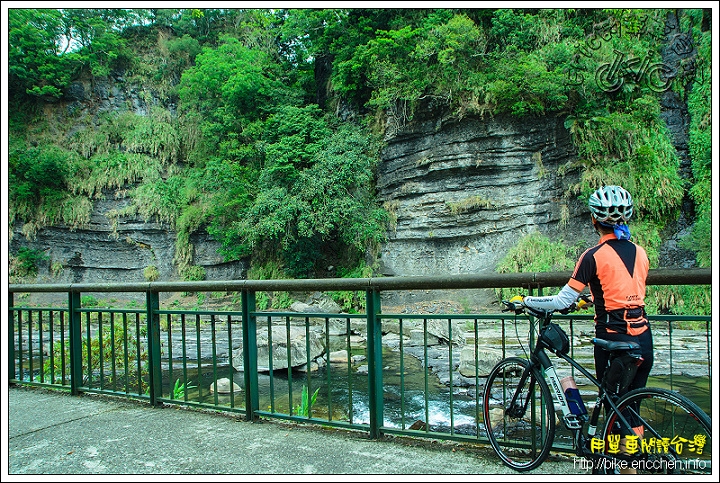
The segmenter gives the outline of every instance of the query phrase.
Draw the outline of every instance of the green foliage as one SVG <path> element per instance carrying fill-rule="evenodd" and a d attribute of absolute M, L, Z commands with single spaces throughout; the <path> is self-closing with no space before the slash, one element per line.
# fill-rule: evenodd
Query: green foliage
<path fill-rule="evenodd" d="M 247 274 L 248 280 L 280 280 L 288 278 L 282 265 L 278 260 L 271 258 L 262 262 L 258 261 L 258 263 L 252 265 Z M 291 297 L 289 293 L 284 291 L 274 291 L 272 292 L 258 292 L 256 295 L 256 308 L 259 310 L 265 310 L 269 308 L 282 309 L 290 307 L 295 300 Z"/>
<path fill-rule="evenodd" d="M 496 271 L 500 273 L 549 272 L 571 270 L 576 262 L 575 255 L 578 249 L 566 246 L 562 241 L 552 242 L 545 236 L 537 232 L 532 232 L 522 237 L 515 246 L 511 248 L 497 266 Z M 513 295 L 509 289 L 495 289 L 496 294 L 499 300 L 506 299 Z"/>
<path fill-rule="evenodd" d="M 497 266 L 498 273 L 548 272 L 568 270 L 573 268 L 576 262 L 574 255 L 575 249 L 568 247 L 561 242 L 552 242 L 545 236 L 537 232 L 532 232 L 522 237 Z"/>
<path fill-rule="evenodd" d="M 454 91 L 464 91 L 462 85 L 467 82 L 467 77 L 477 66 L 476 53 L 485 51 L 484 34 L 464 13 L 449 17 L 440 14 L 428 16 L 421 26 L 410 24 L 396 30 L 378 30 L 375 37 L 362 46 L 358 47 L 350 60 L 338 62 L 337 73 L 334 82 L 339 92 L 349 92 L 358 85 L 356 78 L 361 76 L 366 78 L 367 86 L 371 88 L 371 96 L 366 106 L 383 110 L 388 109 L 400 126 L 413 118 L 413 111 L 421 98 L 452 99 Z M 339 84 L 349 82 L 353 87 L 343 87 Z"/>
<path fill-rule="evenodd" d="M 659 264 L 659 251 L 663 240 L 660 233 L 660 229 L 656 223 L 638 220 L 632 222 L 630 228 L 633 242 L 643 247 L 647 254 L 649 262 L 651 268 L 658 268 Z"/>
<path fill-rule="evenodd" d="M 73 185 L 74 192 L 93 198 L 102 198 L 104 189 L 119 189 L 143 179 L 157 179 L 157 160 L 143 155 L 114 151 L 114 152 L 94 155 L 88 162 L 84 163 L 82 173 L 78 172 L 76 178 L 78 183 Z"/>
<path fill-rule="evenodd" d="M 280 263 L 276 260 L 272 260 L 272 259 L 260 264 L 255 264 L 248 269 L 247 276 L 249 280 L 279 280 L 289 278 L 285 275 Z"/>
<path fill-rule="evenodd" d="M 9 177 L 8 182 L 9 198 L 14 209 L 13 214 L 21 218 L 31 218 L 38 214 L 43 204 L 56 205 L 60 203 L 64 197 L 69 172 L 68 159 L 71 154 L 54 145 L 37 147 L 17 148 L 9 153 Z"/>
<path fill-rule="evenodd" d="M 256 295 L 256 310 L 262 311 L 267 310 L 270 306 L 270 295 L 266 292 L 257 292 Z"/>
<path fill-rule="evenodd" d="M 99 303 L 97 298 L 91 295 L 83 295 L 81 298 L 81 305 L 84 307 L 94 307 L 98 306 Z"/>
<path fill-rule="evenodd" d="M 180 135 L 176 126 L 176 121 L 172 117 L 169 111 L 156 106 L 151 109 L 149 116 L 134 116 L 132 124 L 121 133 L 124 146 L 128 152 L 133 153 L 144 154 L 159 159 L 162 164 L 177 162 L 181 149 Z"/>
<path fill-rule="evenodd" d="M 451 214 L 458 215 L 480 209 L 489 209 L 493 207 L 492 201 L 486 198 L 479 196 L 472 196 L 457 202 L 446 202 L 446 203 Z"/>
<path fill-rule="evenodd" d="M 188 383 L 180 383 L 180 379 L 176 379 L 172 392 L 172 399 L 180 400 L 185 398 L 187 390 L 192 389 L 198 386 L 189 385 L 191 381 L 188 381 Z"/>
<path fill-rule="evenodd" d="M 682 244 L 696 252 L 699 266 L 711 265 L 711 32 L 708 14 L 700 9 L 465 9 L 11 9 L 8 16 L 9 168 L 9 223 L 20 223 L 28 239 L 44 226 L 63 223 L 75 230 L 88 222 L 95 198 L 127 194 L 133 202 L 108 214 L 116 227 L 123 216 L 138 216 L 166 223 L 177 232 L 175 265 L 182 277 L 201 277 L 193 265 L 192 234 L 204 228 L 221 243 L 227 260 L 246 258 L 251 265 L 263 265 L 272 253 L 285 277 L 324 276 L 331 264 L 342 274 L 378 249 L 391 215 L 377 204 L 374 182 L 380 144 L 371 132 L 388 133 L 414 120 L 420 109 L 461 118 L 470 114 L 523 116 L 556 113 L 567 117 L 580 161 L 566 168 L 581 178 L 565 195 L 583 199 L 600 184 L 617 183 L 632 191 L 637 208 L 632 235 L 645 246 L 655 267 L 663 227 L 677 219 L 683 198 L 695 201 L 693 233 Z M 617 91 L 607 93 L 596 74 L 620 52 L 627 57 L 659 62 L 667 14 L 680 14 L 680 31 L 689 33 L 697 50 L 696 64 L 684 59 L 672 90 L 687 100 L 691 117 L 689 147 L 693 179 L 681 180 L 679 159 L 660 114 L 659 94 L 643 80 L 626 75 Z M 66 110 L 44 109 L 74 82 L 93 83 L 115 71 L 134 90 L 146 113 L 140 116 L 137 104 L 125 111 L 93 116 L 73 101 Z M 447 206 L 454 214 L 469 209 L 492 209 L 483 199 L 470 199 Z M 343 293 L 337 299 L 348 308 L 365 302 Z"/>
<path fill-rule="evenodd" d="M 150 265 L 143 270 L 143 274 L 145 278 L 148 282 L 152 282 L 156 281 L 160 278 L 160 274 L 159 271 L 155 265 Z"/>
<path fill-rule="evenodd" d="M 634 101 L 623 111 L 609 112 L 581 119 L 571 119 L 566 122 L 574 138 L 583 168 L 580 184 L 573 189 L 580 194 L 580 199 L 586 199 L 599 185 L 620 184 L 633 195 L 637 218 L 650 220 L 661 226 L 677 217 L 684 193 L 684 185 L 679 173 L 680 164 L 678 155 L 668 135 L 660 115 L 659 101 L 656 97 L 645 96 Z"/>
<path fill-rule="evenodd" d="M 296 415 L 304 417 L 309 417 L 311 408 L 316 402 L 318 393 L 320 388 L 317 388 L 310 398 L 309 393 L 307 386 L 303 384 L 303 387 L 300 404 L 294 407 L 293 411 Z"/>
<path fill-rule="evenodd" d="M 275 66 L 264 52 L 248 48 L 240 43 L 237 39 L 225 36 L 218 48 L 205 47 L 195 60 L 195 65 L 183 72 L 178 92 L 182 109 L 196 111 L 204 117 L 202 128 L 203 132 L 216 145 L 220 145 L 222 137 L 229 133 L 240 135 L 245 127 L 250 123 L 267 116 L 278 102 L 284 103 L 287 91 L 278 78 Z"/>
<path fill-rule="evenodd" d="M 65 57 L 58 55 L 57 39 L 63 32 L 63 16 L 59 10 L 47 9 L 8 9 L 8 84 L 10 99 L 18 100 L 28 95 L 32 96 L 58 98 L 62 96 L 62 89 L 68 85 L 71 79 L 72 69 Z"/>
<path fill-rule="evenodd" d="M 42 251 L 24 247 L 20 247 L 17 251 L 15 255 L 11 260 L 10 269 L 10 276 L 23 278 L 26 277 L 36 277 L 38 273 L 39 264 L 48 260 L 50 258 Z"/>
<path fill-rule="evenodd" d="M 87 380 L 90 369 L 95 374 L 103 367 L 103 383 L 105 387 L 116 387 L 118 391 L 130 391 L 134 389 L 138 394 L 142 394 L 147 387 L 146 378 L 148 374 L 147 364 L 141 364 L 140 374 L 141 382 L 137 388 L 138 376 L 138 361 L 146 362 L 148 358 L 146 350 L 141 347 L 139 353 L 136 341 L 141 334 L 137 334 L 135 327 L 129 324 L 126 331 L 121 324 L 116 324 L 113 332 L 106 324 L 102 330 L 102 337 L 93 337 L 88 345 L 87 337 L 82 337 L 82 354 L 81 359 L 84 384 L 88 384 Z M 54 341 L 52 345 L 52 357 L 45 358 L 43 370 L 44 376 L 52 383 L 60 384 L 63 371 L 66 375 L 70 375 L 70 362 L 69 345 L 67 341 L 63 344 L 59 341 Z M 99 375 L 93 375 L 93 379 L 98 383 Z M 125 385 L 125 380 L 129 381 L 129 386 Z M 112 378 L 115 373 L 117 378 Z M 50 380 L 54 375 L 54 380 Z"/>
<path fill-rule="evenodd" d="M 506 53 L 502 56 L 512 58 L 497 58 L 497 66 L 494 72 L 487 76 L 487 83 L 484 87 L 485 94 L 484 101 L 494 106 L 494 111 L 498 113 L 509 112 L 516 116 L 534 115 L 543 114 L 547 111 L 557 111 L 567 104 L 568 98 L 568 91 L 565 79 L 563 75 L 563 66 L 557 65 L 552 69 L 542 52 L 527 53 L 518 52 L 511 54 Z"/>
<path fill-rule="evenodd" d="M 156 79 L 161 81 L 167 79 L 179 82 L 182 72 L 191 66 L 195 60 L 196 56 L 203 50 L 199 41 L 186 33 L 180 37 L 174 38 L 163 38 L 159 39 L 158 45 L 162 52 L 167 54 L 164 58 L 165 61 L 155 75 Z"/>
<path fill-rule="evenodd" d="M 42 144 L 32 147 L 27 147 L 24 142 L 16 139 L 9 151 L 9 213 L 11 222 L 24 222 L 23 231 L 28 238 L 32 238 L 38 229 L 47 225 L 64 224 L 73 229 L 88 223 L 93 204 L 86 196 L 73 194 L 71 188 L 81 189 L 78 175 L 83 172 L 86 161 L 75 152 L 53 144 Z"/>
<path fill-rule="evenodd" d="M 223 247 L 230 258 L 240 257 L 267 249 L 276 250 L 289 275 L 302 277 L 310 275 L 323 259 L 326 245 L 339 242 L 353 250 L 361 251 L 381 240 L 384 232 L 385 214 L 376 204 L 372 190 L 377 148 L 371 138 L 361 132 L 358 127 L 345 124 L 335 131 L 315 108 L 311 106 L 305 109 L 285 108 L 268 120 L 283 135 L 280 139 L 273 129 L 264 152 L 273 154 L 272 159 L 268 159 L 258 179 L 258 186 L 251 206 L 245 213 L 235 213 L 232 220 L 225 218 L 225 231 L 214 231 L 223 236 Z M 323 134 L 320 138 L 307 139 L 308 133 Z"/>
<path fill-rule="evenodd" d="M 506 48 L 509 46 L 523 50 L 529 50 L 536 45 L 537 41 L 534 27 L 537 21 L 536 17 L 521 10 L 509 9 L 498 9 L 494 14 L 492 18 L 492 27 L 489 32 L 493 39 L 501 46 Z"/>
<path fill-rule="evenodd" d="M 691 236 L 682 241 L 683 246 L 696 252 L 698 265 L 701 267 L 710 267 L 712 263 L 712 211 L 711 180 L 709 172 L 700 175 L 704 177 L 691 188 L 690 194 L 696 204 L 696 217 Z"/>
<path fill-rule="evenodd" d="M 290 307 L 296 300 L 287 292 L 283 291 L 279 291 L 277 292 L 273 292 L 272 303 L 272 307 L 279 310 L 286 309 Z"/>
<path fill-rule="evenodd" d="M 85 71 L 93 76 L 106 77 L 112 70 L 125 64 L 130 54 L 123 38 L 117 32 L 126 25 L 140 20 L 135 11 L 128 9 L 112 9 L 110 16 L 107 9 L 10 9 L 8 17 L 9 23 L 9 63 L 10 97 L 17 101 L 26 96 L 41 98 L 60 98 L 74 76 Z"/>
<path fill-rule="evenodd" d="M 711 155 L 712 151 L 711 104 L 711 78 L 709 74 L 711 59 L 711 30 L 701 32 L 697 26 L 700 22 L 694 24 L 695 38 L 699 38 L 698 47 L 698 64 L 692 89 L 688 97 L 688 111 L 690 115 L 689 147 L 694 184 L 690 190 L 690 195 L 695 203 L 696 219 L 692 234 L 682 245 L 697 252 L 697 262 L 702 267 L 710 267 L 712 259 L 711 229 L 712 225 L 712 197 L 711 174 L 712 162 Z M 702 13 L 695 11 L 688 14 L 702 17 Z"/>
<path fill-rule="evenodd" d="M 355 291 L 329 291 L 328 294 L 341 308 L 342 312 L 353 313 L 364 313 L 366 306 L 366 296 L 365 292 Z M 370 278 L 373 274 L 373 268 L 367 265 L 363 262 L 356 267 L 346 272 L 342 271 L 338 274 L 343 278 Z"/>
<path fill-rule="evenodd" d="M 712 295 L 710 286 L 670 286 L 656 286 L 648 287 L 646 299 L 646 309 L 649 314 L 696 315 L 712 315 Z"/>
<path fill-rule="evenodd" d="M 200 281 L 205 280 L 206 276 L 206 272 L 204 268 L 200 266 L 195 265 L 193 266 L 188 266 L 181 270 L 180 275 L 184 281 Z"/>
<path fill-rule="evenodd" d="M 303 107 L 283 106 L 263 124 L 263 128 L 265 132 L 264 143 L 265 165 L 259 181 L 264 187 L 278 186 L 283 187 L 291 187 L 297 182 L 301 172 L 314 164 L 316 157 L 321 150 L 325 139 L 332 134 L 329 126 L 322 119 L 322 112 L 315 104 Z"/>
<path fill-rule="evenodd" d="M 64 264 L 63 266 L 62 262 L 57 261 L 53 261 L 50 267 L 50 271 L 53 277 L 59 277 L 62 273 L 64 269 Z"/>

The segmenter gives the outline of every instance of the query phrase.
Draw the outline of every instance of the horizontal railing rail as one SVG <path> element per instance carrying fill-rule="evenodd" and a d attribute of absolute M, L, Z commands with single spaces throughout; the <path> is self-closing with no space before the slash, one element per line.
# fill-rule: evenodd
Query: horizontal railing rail
<path fill-rule="evenodd" d="M 398 290 L 431 289 L 520 288 L 536 289 L 546 287 L 562 287 L 573 273 L 569 271 L 559 272 L 540 272 L 437 276 L 359 278 L 264 280 L 187 281 L 181 282 L 103 283 L 35 284 L 10 284 L 8 289 L 10 293 L 27 292 L 143 292 L 151 291 L 160 292 L 185 292 L 218 291 L 239 292 L 244 290 L 253 291 L 310 291 L 343 290 L 354 291 L 377 290 L 381 291 Z M 699 269 L 654 269 L 649 271 L 646 285 L 708 285 L 712 283 L 712 275 L 710 267 Z"/>
<path fill-rule="evenodd" d="M 530 319 L 504 314 L 399 314 L 382 312 L 381 294 L 388 291 L 511 288 L 522 288 L 533 292 L 566 284 L 571 272 L 348 279 L 208 281 L 93 284 L 9 284 L 9 378 L 11 383 L 64 388 L 72 393 L 91 392 L 148 400 L 153 406 L 165 403 L 210 408 L 242 413 L 249 420 L 266 417 L 365 431 L 374 439 L 385 433 L 486 443 L 482 429 L 481 390 L 491 362 L 527 350 Z M 651 316 L 656 346 L 655 384 L 685 391 L 710 414 L 711 374 L 711 318 L 707 316 Z M 339 290 L 365 292 L 365 314 L 256 310 L 259 292 L 326 292 Z M 241 294 L 237 310 L 194 310 L 160 305 L 160 293 L 233 292 Z M 574 355 L 592 365 L 592 315 L 557 316 L 568 327 Z M 650 270 L 647 285 L 711 285 L 710 269 Z M 141 293 L 145 298 L 144 307 L 114 308 L 81 305 L 83 293 Z M 15 295 L 31 293 L 67 294 L 67 306 L 34 307 L 15 305 Z M 558 448 L 567 448 L 561 437 Z"/>

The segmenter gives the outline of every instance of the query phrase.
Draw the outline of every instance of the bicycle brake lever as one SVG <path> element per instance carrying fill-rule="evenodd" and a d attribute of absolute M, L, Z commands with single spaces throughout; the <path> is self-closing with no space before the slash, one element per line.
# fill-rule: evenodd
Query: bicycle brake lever
<path fill-rule="evenodd" d="M 559 310 L 558 312 L 564 315 L 566 315 L 571 312 L 577 309 L 577 304 L 573 303 L 572 305 L 564 309 Z"/>
<path fill-rule="evenodd" d="M 512 303 L 507 301 L 503 301 L 501 302 L 505 305 L 505 309 L 502 310 L 502 312 L 509 312 L 511 311 L 517 314 L 522 313 L 522 305 L 520 308 L 514 303 Z"/>

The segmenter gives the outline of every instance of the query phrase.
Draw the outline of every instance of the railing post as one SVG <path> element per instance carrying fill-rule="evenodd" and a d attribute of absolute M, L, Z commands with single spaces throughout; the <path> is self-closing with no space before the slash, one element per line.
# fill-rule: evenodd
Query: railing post
<path fill-rule="evenodd" d="M 69 324 L 70 379 L 71 385 L 71 395 L 79 395 L 79 388 L 82 384 L 82 351 L 81 314 L 79 310 L 81 306 L 81 298 L 80 293 L 71 291 L 68 298 Z"/>
<path fill-rule="evenodd" d="M 535 337 L 536 335 L 534 330 L 530 330 L 529 335 L 529 347 L 534 349 L 535 345 Z M 532 328 L 535 322 L 535 317 L 529 314 L 529 318 L 530 322 Z M 543 296 L 543 290 L 541 285 L 538 285 L 538 296 Z M 533 296 L 533 289 L 531 284 L 528 291 L 528 295 Z"/>
<path fill-rule="evenodd" d="M 256 295 L 254 291 L 246 290 L 242 290 L 241 294 L 242 304 L 243 365 L 245 392 L 246 416 L 247 421 L 254 421 L 256 418 L 255 412 L 259 409 L 259 391 L 257 361 L 257 346 L 256 317 L 250 314 L 255 311 Z"/>
<path fill-rule="evenodd" d="M 369 380 L 368 384 L 370 439 L 376 439 L 380 437 L 380 428 L 383 424 L 383 389 L 382 366 L 382 342 L 381 321 L 378 315 L 381 310 L 380 292 L 375 289 L 367 289 L 366 294 L 367 327 L 368 373 Z"/>
<path fill-rule="evenodd" d="M 15 312 L 13 311 L 14 305 L 14 292 L 9 293 L 8 302 L 9 311 L 8 316 L 8 331 L 9 329 L 8 338 L 8 368 L 9 382 L 18 379 L 16 374 L 15 355 Z"/>
<path fill-rule="evenodd" d="M 148 289 L 146 296 L 147 323 L 149 367 L 149 392 L 151 405 L 155 406 L 159 405 L 158 398 L 162 397 L 161 355 L 160 330 L 160 318 L 158 313 L 159 307 L 159 293 Z"/>

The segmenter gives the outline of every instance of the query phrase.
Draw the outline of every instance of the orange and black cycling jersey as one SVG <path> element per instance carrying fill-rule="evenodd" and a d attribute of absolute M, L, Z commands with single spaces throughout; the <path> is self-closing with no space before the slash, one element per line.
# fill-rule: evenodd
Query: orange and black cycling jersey
<path fill-rule="evenodd" d="M 638 335 L 648 329 L 647 317 L 644 310 L 645 286 L 649 265 L 647 254 L 643 248 L 627 240 L 620 240 L 613 234 L 607 234 L 602 237 L 597 245 L 585 251 L 578 261 L 568 285 L 579 292 L 589 285 L 595 307 L 595 320 L 597 328 L 610 332 Z"/>

